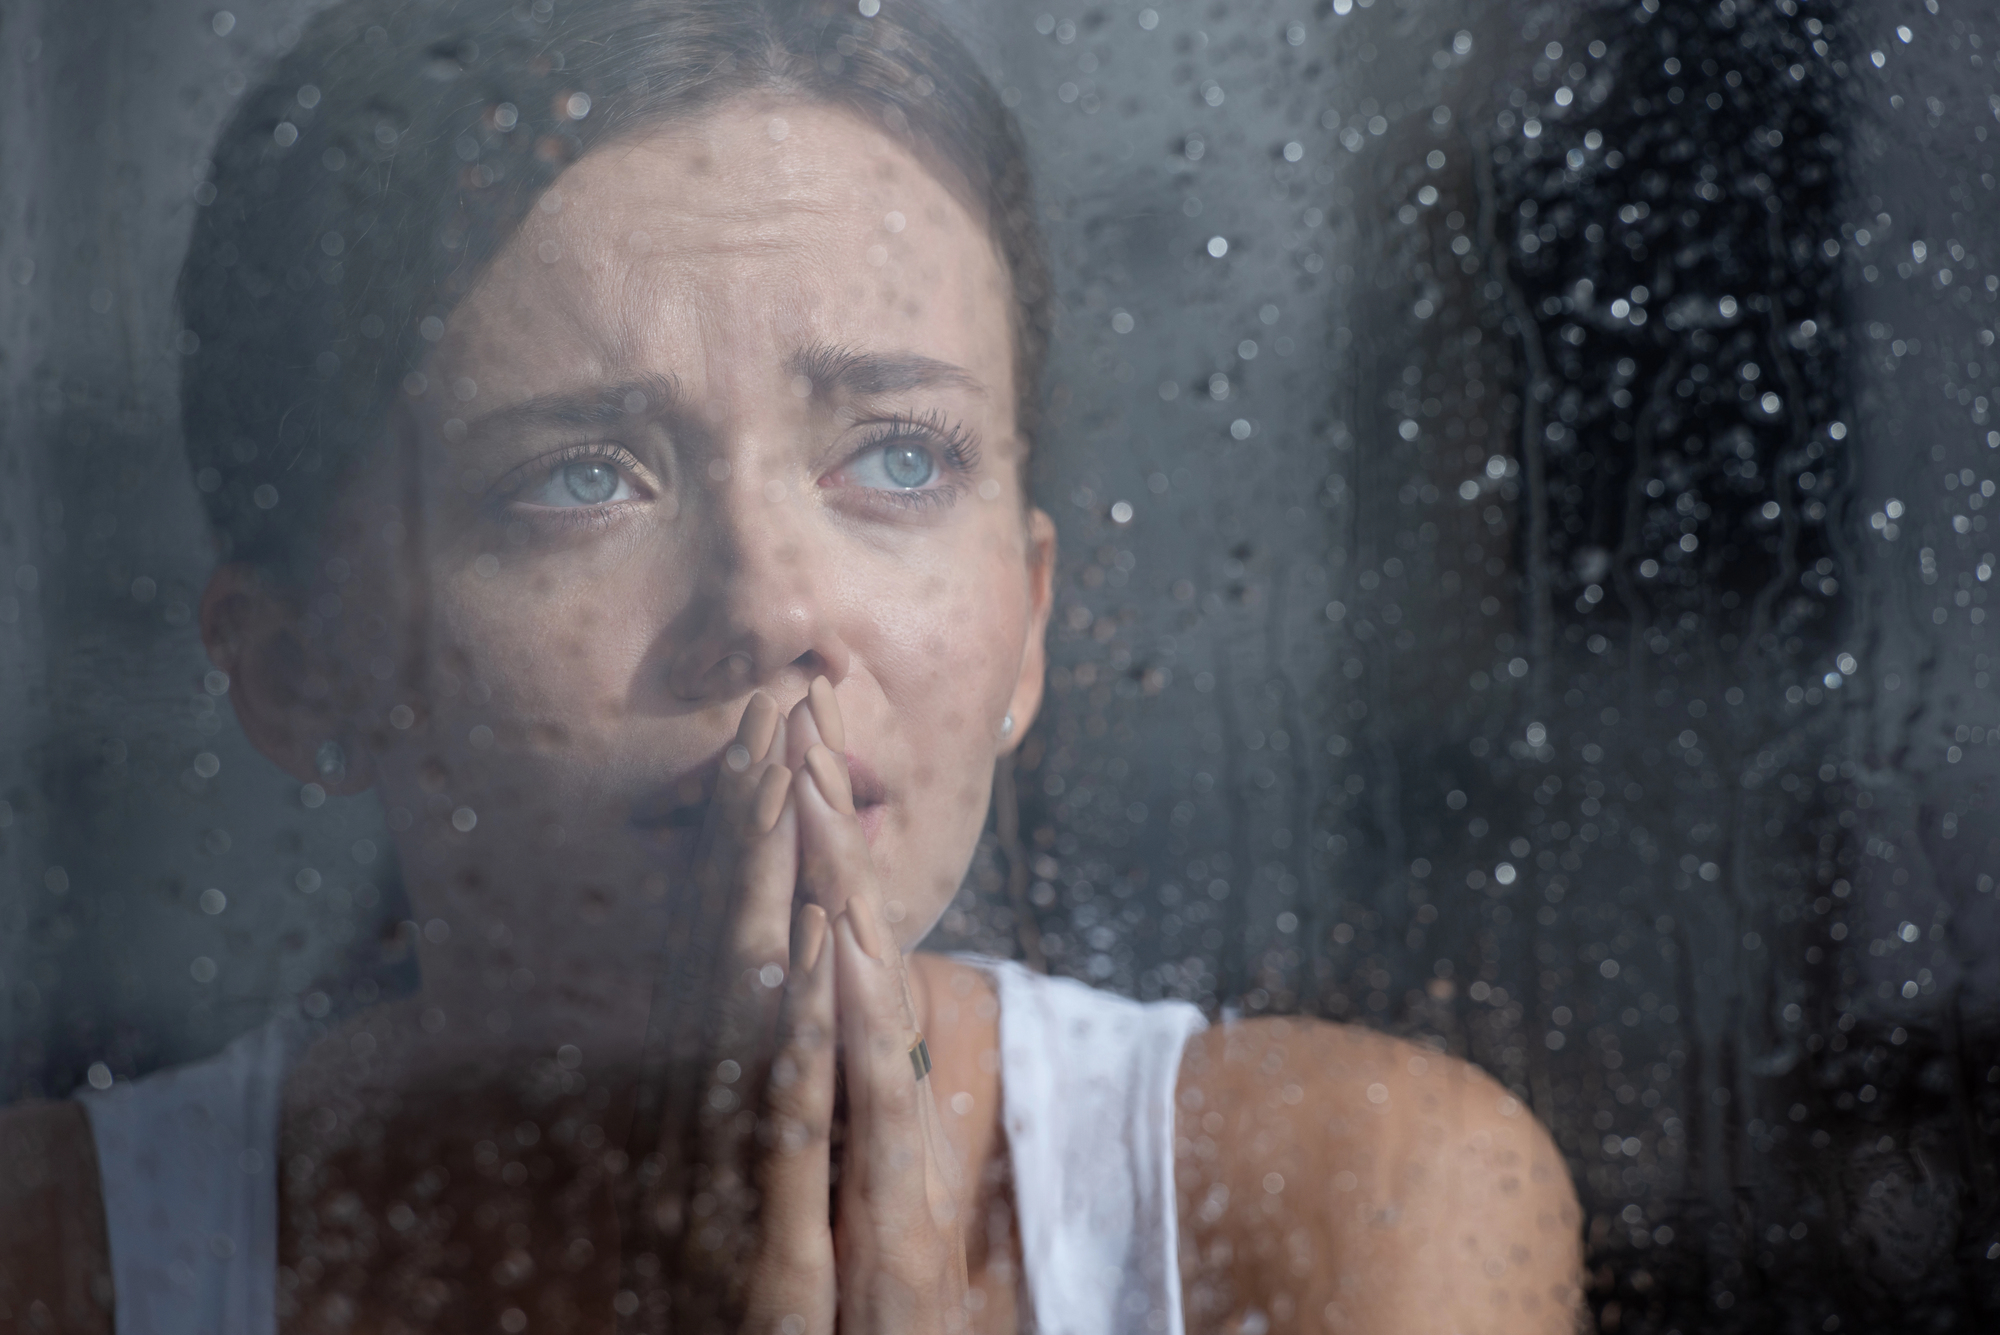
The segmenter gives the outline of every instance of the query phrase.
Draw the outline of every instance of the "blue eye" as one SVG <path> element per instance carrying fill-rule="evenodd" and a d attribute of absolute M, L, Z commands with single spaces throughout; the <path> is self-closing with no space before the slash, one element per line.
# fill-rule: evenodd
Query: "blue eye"
<path fill-rule="evenodd" d="M 563 480 L 568 493 L 580 503 L 588 505 L 601 504 L 611 499 L 618 489 L 619 480 L 616 470 L 600 462 L 579 462 L 566 465 L 562 471 Z"/>
<path fill-rule="evenodd" d="M 616 465 L 605 459 L 587 458 L 556 465 L 542 482 L 519 494 L 519 500 L 537 506 L 572 509 L 598 506 L 633 498 L 636 494 L 631 484 Z"/>
<path fill-rule="evenodd" d="M 920 445 L 896 443 L 885 446 L 856 460 L 848 471 L 853 480 L 860 485 L 889 490 L 915 490 L 923 487 L 939 475 L 937 463 L 930 450 Z"/>
<path fill-rule="evenodd" d="M 853 497 L 858 504 L 893 504 L 904 509 L 949 506 L 958 499 L 962 483 L 976 476 L 980 455 L 975 440 L 966 429 L 936 410 L 870 424 L 868 434 L 842 467 L 821 479 L 820 485 L 844 487 L 863 494 Z"/>
<path fill-rule="evenodd" d="M 908 446 L 886 447 L 882 454 L 883 468 L 890 480 L 900 487 L 911 488 L 920 487 L 935 475 L 935 465 L 928 451 L 918 447 Z"/>

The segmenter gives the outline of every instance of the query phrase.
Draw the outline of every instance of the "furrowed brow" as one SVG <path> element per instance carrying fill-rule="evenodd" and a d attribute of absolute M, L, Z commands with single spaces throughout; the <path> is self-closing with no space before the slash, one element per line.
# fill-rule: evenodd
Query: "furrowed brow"
<path fill-rule="evenodd" d="M 681 405 L 676 381 L 664 375 L 648 375 L 578 391 L 543 395 L 497 409 L 473 421 L 467 434 L 493 435 L 534 428 L 568 428 L 613 425 L 632 417 L 671 413 Z"/>
<path fill-rule="evenodd" d="M 809 381 L 816 395 L 844 392 L 861 398 L 927 388 L 952 387 L 983 396 L 987 390 L 979 379 L 959 366 L 910 352 L 866 352 L 838 345 L 817 344 L 799 351 L 791 360 L 791 370 Z"/>

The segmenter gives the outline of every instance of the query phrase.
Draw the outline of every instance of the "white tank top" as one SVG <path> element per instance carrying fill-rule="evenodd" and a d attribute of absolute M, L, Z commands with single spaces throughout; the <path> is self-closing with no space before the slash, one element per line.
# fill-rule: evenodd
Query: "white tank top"
<path fill-rule="evenodd" d="M 999 960 L 961 956 L 993 977 L 999 997 L 1003 1123 L 1012 1162 L 1027 1293 L 1037 1335 L 1183 1335 L 1174 1180 L 1173 1097 L 1183 1045 L 1205 1024 L 1196 1008 L 1179 1002 L 1141 1004 Z M 277 1141 L 286 1071 L 311 1034 L 300 1021 L 275 1021 L 238 1039 L 212 1058 L 99 1091 L 79 1091 L 96 1143 L 114 1285 L 116 1335 L 276 1335 Z"/>

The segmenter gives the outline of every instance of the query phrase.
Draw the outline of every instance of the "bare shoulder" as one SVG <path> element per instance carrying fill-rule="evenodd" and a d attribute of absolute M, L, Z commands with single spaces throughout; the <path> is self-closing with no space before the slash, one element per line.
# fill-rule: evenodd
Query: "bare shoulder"
<path fill-rule="evenodd" d="M 82 1335 L 110 1335 L 112 1304 L 109 1259 L 94 1143 L 84 1109 L 75 1102 L 49 1100 L 0 1109 L 0 1330 L 53 1330 Z"/>
<path fill-rule="evenodd" d="M 1564 1160 L 1546 1131 L 1523 1105 L 1481 1070 L 1455 1058 L 1361 1028 L 1308 1020 L 1264 1019 L 1214 1027 L 1189 1041 L 1179 1081 L 1176 1144 L 1184 1281 L 1191 1332 L 1237 1330 L 1569 1335 L 1578 1321 L 1581 1218 Z"/>

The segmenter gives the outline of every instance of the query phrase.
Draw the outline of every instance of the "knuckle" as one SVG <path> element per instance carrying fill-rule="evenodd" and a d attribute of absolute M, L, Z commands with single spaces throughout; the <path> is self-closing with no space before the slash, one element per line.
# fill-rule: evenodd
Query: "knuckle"
<path fill-rule="evenodd" d="M 775 1078 L 767 1088 L 766 1107 L 780 1124 L 796 1121 L 812 1124 L 820 1119 L 820 1106 L 826 1101 L 807 1079 L 799 1078 L 781 1084 Z"/>
<path fill-rule="evenodd" d="M 802 1116 L 830 1102 L 832 1092 L 828 1057 L 788 1046 L 774 1056 L 765 1088 L 767 1104 L 776 1111 Z"/>
<path fill-rule="evenodd" d="M 918 1106 L 918 1090 L 906 1065 L 900 1073 L 900 1079 L 892 1075 L 887 1089 L 877 1093 L 874 1103 L 875 1109 L 886 1119 L 898 1121 L 915 1118 Z"/>
<path fill-rule="evenodd" d="M 739 920 L 731 951 L 736 972 L 736 987 L 746 995 L 774 994 L 784 981 L 789 960 L 789 943 L 782 928 L 766 922 Z M 766 972 L 774 968 L 776 973 Z"/>
<path fill-rule="evenodd" d="M 794 1017 L 782 1038 L 782 1057 L 790 1060 L 803 1070 L 817 1066 L 830 1045 L 832 1036 L 827 1027 L 812 1017 Z"/>
<path fill-rule="evenodd" d="M 804 1111 L 779 1112 L 768 1120 L 766 1133 L 767 1149 L 780 1160 L 796 1158 L 811 1152 L 819 1152 L 831 1143 L 831 1123 L 829 1118 L 813 1115 Z"/>

